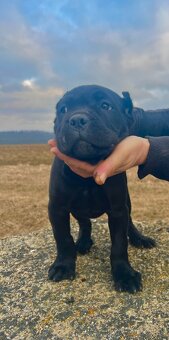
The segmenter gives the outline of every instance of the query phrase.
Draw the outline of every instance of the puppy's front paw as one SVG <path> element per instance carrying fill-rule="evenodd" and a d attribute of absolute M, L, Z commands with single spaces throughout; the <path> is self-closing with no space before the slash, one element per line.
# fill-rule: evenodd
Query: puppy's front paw
<path fill-rule="evenodd" d="M 141 275 L 141 274 L 133 269 L 129 264 L 121 262 L 122 263 L 118 263 L 113 266 L 112 273 L 115 285 L 115 289 L 118 291 L 125 291 L 131 293 L 135 293 L 138 291 L 142 290 Z"/>
<path fill-rule="evenodd" d="M 66 260 L 60 261 L 57 259 L 56 259 L 49 269 L 48 274 L 49 281 L 50 280 L 57 282 L 68 279 L 69 280 L 73 280 L 75 277 L 75 263 L 74 261 Z"/>

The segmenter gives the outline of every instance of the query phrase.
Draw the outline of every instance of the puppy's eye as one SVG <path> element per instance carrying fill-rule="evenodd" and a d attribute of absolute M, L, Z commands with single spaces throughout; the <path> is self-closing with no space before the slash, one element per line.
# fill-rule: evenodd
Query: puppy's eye
<path fill-rule="evenodd" d="M 101 106 L 102 108 L 103 109 L 109 111 L 112 109 L 111 105 L 105 102 L 103 102 Z"/>
<path fill-rule="evenodd" d="M 67 113 L 68 110 L 66 106 L 62 106 L 64 107 L 61 107 L 60 111 L 62 114 Z"/>

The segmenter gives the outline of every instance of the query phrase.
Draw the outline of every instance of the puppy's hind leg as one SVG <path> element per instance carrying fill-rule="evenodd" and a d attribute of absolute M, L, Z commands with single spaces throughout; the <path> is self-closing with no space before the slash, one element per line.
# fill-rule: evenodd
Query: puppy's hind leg
<path fill-rule="evenodd" d="M 132 221 L 131 214 L 131 203 L 129 193 L 128 194 L 128 198 L 127 200 L 129 212 L 129 218 L 128 235 L 129 241 L 131 245 L 137 248 L 152 248 L 156 246 L 156 243 L 154 239 L 150 237 L 144 236 L 136 227 L 133 223 Z"/>
<path fill-rule="evenodd" d="M 144 235 L 137 229 L 133 223 L 131 218 L 130 217 L 128 233 L 129 241 L 131 245 L 137 248 L 152 248 L 156 246 L 156 243 L 154 239 L 150 237 Z"/>
<path fill-rule="evenodd" d="M 79 233 L 78 238 L 76 242 L 76 248 L 79 253 L 83 255 L 89 252 L 93 244 L 93 240 L 91 238 L 91 234 L 92 228 L 90 219 L 86 218 L 78 218 L 79 228 Z"/>

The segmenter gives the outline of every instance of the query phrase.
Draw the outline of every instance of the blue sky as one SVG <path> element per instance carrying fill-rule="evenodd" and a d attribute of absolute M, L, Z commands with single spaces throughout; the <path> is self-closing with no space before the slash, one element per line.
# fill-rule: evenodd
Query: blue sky
<path fill-rule="evenodd" d="M 55 104 L 65 91 L 81 84 L 99 84 L 109 87 L 120 94 L 124 90 L 128 90 L 133 98 L 135 105 L 145 108 L 169 108 L 169 0 L 125 0 L 38 0 L 12 0 L 1 0 L 0 9 L 0 130 L 41 129 L 51 131 L 55 108 Z"/>

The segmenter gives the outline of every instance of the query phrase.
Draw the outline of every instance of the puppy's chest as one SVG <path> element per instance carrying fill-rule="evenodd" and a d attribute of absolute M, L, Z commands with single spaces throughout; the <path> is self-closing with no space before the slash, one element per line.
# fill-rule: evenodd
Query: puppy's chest
<path fill-rule="evenodd" d="M 76 217 L 80 216 L 82 217 L 83 216 L 91 218 L 97 217 L 99 216 L 108 210 L 109 203 L 107 198 L 102 188 L 98 186 L 87 186 L 83 188 L 81 188 L 75 192 L 74 198 L 72 201 L 71 206 L 71 210 L 72 214 Z"/>

